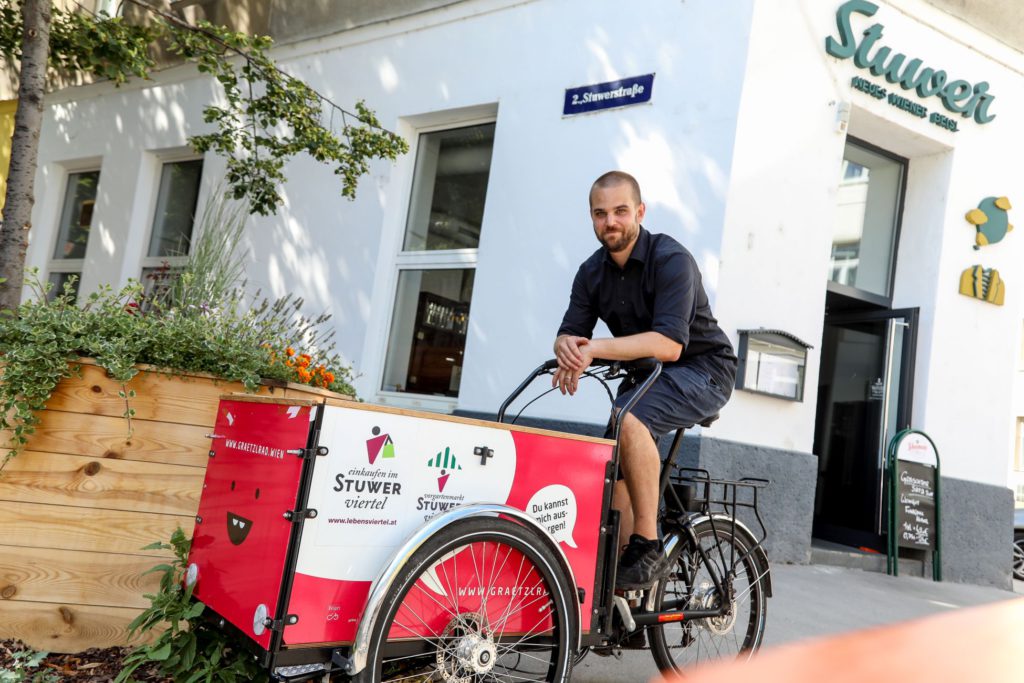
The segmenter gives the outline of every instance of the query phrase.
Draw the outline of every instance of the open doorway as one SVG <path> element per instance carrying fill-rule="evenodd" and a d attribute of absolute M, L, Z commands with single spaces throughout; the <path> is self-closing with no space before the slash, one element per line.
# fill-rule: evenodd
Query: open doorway
<path fill-rule="evenodd" d="M 815 499 L 813 533 L 814 537 L 853 547 L 885 551 L 884 453 L 891 437 L 911 422 L 912 386 L 918 316 L 917 309 L 892 309 L 891 301 L 908 161 L 853 138 L 847 141 L 841 173 L 838 218 L 834 233 L 827 291 L 813 452 L 818 455 L 818 475 Z"/>

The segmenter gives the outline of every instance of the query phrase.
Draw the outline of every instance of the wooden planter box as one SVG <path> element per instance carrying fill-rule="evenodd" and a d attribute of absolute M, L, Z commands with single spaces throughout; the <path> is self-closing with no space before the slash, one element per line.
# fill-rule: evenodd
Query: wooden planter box
<path fill-rule="evenodd" d="M 81 360 L 81 377 L 69 377 L 57 387 L 28 446 L 0 473 L 0 639 L 16 638 L 41 651 L 66 652 L 128 644 L 126 626 L 148 603 L 142 594 L 158 591 L 158 575 L 141 575 L 171 553 L 164 551 L 144 551 L 140 548 L 157 541 L 167 541 L 177 525 L 191 534 L 203 482 L 218 401 L 221 395 L 245 391 L 242 385 L 199 373 L 165 374 L 146 368 L 127 385 L 137 393 L 129 402 L 135 411 L 130 435 L 120 385 L 90 359 Z M 340 398 L 338 394 L 296 384 L 262 387 L 258 393 L 289 398 Z"/>

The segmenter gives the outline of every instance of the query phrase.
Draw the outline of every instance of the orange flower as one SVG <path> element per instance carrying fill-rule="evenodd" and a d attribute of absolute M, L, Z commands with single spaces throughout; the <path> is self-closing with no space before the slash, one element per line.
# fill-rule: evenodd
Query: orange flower
<path fill-rule="evenodd" d="M 297 362 L 298 366 L 303 368 L 307 368 L 310 364 L 310 360 L 306 357 L 300 357 L 300 358 Z"/>
<path fill-rule="evenodd" d="M 295 354 L 295 350 L 291 347 L 290 346 L 286 348 L 286 354 L 290 357 L 294 355 Z"/>
<path fill-rule="evenodd" d="M 303 382 L 308 382 L 311 378 L 310 373 L 304 368 L 299 368 L 298 373 L 299 378 Z"/>
<path fill-rule="evenodd" d="M 329 383 L 333 383 L 335 379 L 334 373 L 330 372 L 325 372 L 324 375 L 325 381 Z"/>

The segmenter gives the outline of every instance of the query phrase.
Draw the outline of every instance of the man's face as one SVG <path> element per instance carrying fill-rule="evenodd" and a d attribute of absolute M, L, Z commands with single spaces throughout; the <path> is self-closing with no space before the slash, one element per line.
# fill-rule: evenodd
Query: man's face
<path fill-rule="evenodd" d="M 592 191 L 590 199 L 591 216 L 596 237 L 613 254 L 631 247 L 638 236 L 640 224 L 643 219 L 645 208 L 643 203 L 638 204 L 629 183 L 622 183 L 605 188 L 596 188 Z"/>

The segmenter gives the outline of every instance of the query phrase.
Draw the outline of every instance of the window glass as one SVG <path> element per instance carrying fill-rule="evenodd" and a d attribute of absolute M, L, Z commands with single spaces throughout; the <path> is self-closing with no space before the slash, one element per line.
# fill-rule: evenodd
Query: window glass
<path fill-rule="evenodd" d="M 890 276 L 892 271 L 896 230 L 904 165 L 900 162 L 848 142 L 845 150 L 838 193 L 838 209 L 835 230 L 833 235 L 829 279 L 834 282 L 884 296 L 890 296 Z"/>
<path fill-rule="evenodd" d="M 76 299 L 78 293 L 80 278 L 79 273 L 69 272 L 54 272 L 49 275 L 48 280 L 52 285 L 47 295 L 47 299 L 51 301 L 64 292 L 65 284 L 73 277 L 74 279 L 71 284 L 71 290 Z"/>
<path fill-rule="evenodd" d="M 806 357 L 806 351 L 787 344 L 773 343 L 772 340 L 755 336 L 749 336 L 747 344 L 747 352 L 743 388 L 798 400 L 802 400 Z"/>
<path fill-rule="evenodd" d="M 407 251 L 438 250 L 478 248 L 493 147 L 495 123 L 474 126 L 421 134 L 419 138 L 415 174 L 403 249 Z"/>
<path fill-rule="evenodd" d="M 383 390 L 455 397 L 459 391 L 475 268 L 436 270 L 401 270 L 384 373 Z"/>
<path fill-rule="evenodd" d="M 69 175 L 60 221 L 57 240 L 52 259 L 81 259 L 85 256 L 93 215 L 99 179 L 99 171 L 73 173 Z"/>
<path fill-rule="evenodd" d="M 189 245 L 191 240 L 202 169 L 202 160 L 185 161 L 167 163 L 163 165 L 156 208 L 148 253 L 148 257 L 161 257 L 184 256 L 189 253 Z"/>

